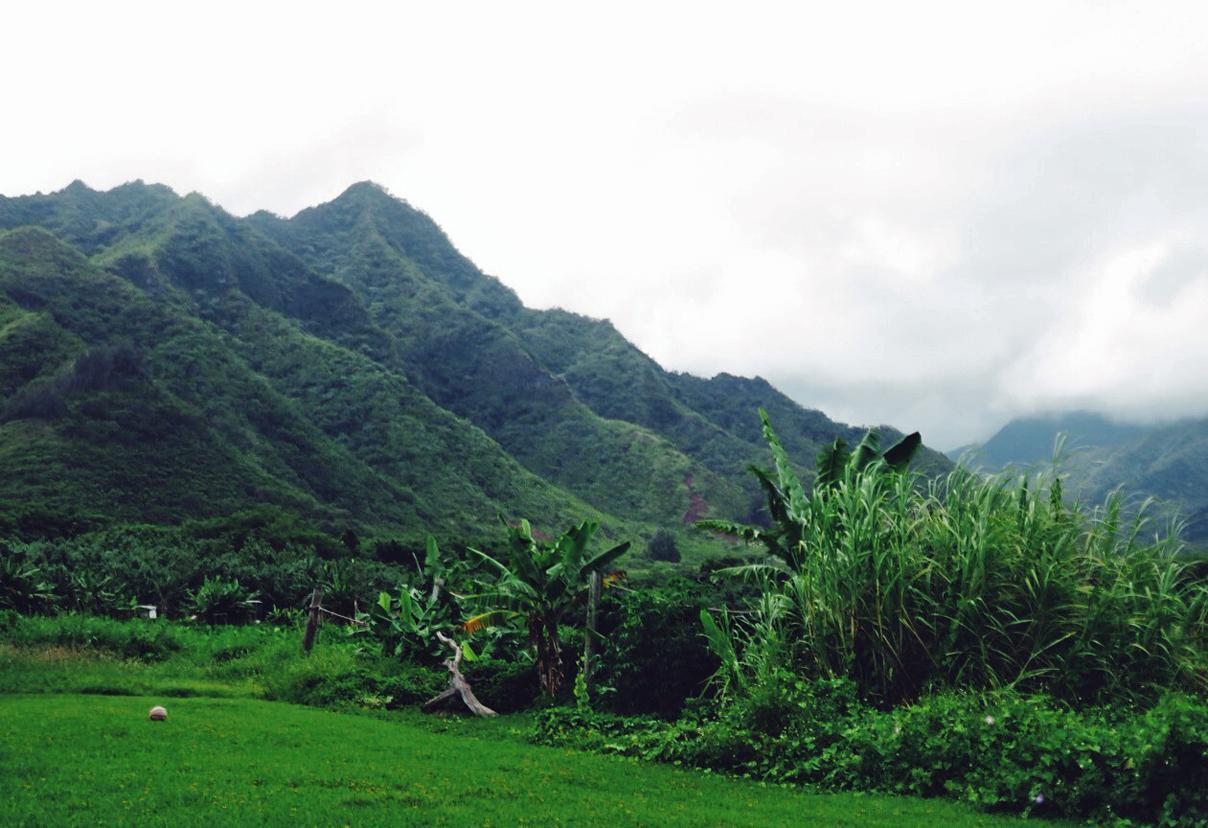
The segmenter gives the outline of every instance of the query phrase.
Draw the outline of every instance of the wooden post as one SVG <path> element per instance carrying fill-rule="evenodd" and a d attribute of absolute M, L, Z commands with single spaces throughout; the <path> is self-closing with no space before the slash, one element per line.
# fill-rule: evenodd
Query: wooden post
<path fill-rule="evenodd" d="M 316 587 L 312 594 L 311 603 L 309 607 L 309 614 L 302 645 L 304 652 L 310 652 L 313 646 L 317 631 L 320 616 L 322 593 L 321 587 Z"/>
<path fill-rule="evenodd" d="M 602 576 L 600 572 L 592 571 L 590 578 L 584 651 L 584 683 L 590 690 L 594 668 L 594 656 L 598 609 L 601 596 L 602 584 Z"/>

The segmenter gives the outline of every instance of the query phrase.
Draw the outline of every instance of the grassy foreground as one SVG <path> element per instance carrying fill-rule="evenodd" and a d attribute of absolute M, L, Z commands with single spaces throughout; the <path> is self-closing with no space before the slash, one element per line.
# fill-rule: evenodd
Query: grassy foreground
<path fill-rule="evenodd" d="M 148 722 L 147 711 L 160 698 L 42 694 L 0 696 L 0 825 L 138 824 L 143 825 L 289 824 L 354 825 L 468 824 L 477 825 L 801 825 L 988 825 L 1008 821 L 976 814 L 953 803 L 876 796 L 820 795 L 625 760 L 528 745 L 506 734 L 506 722 L 465 722 L 445 734 L 404 720 L 390 720 L 245 699 L 184 698 L 168 699 L 169 721 Z"/>

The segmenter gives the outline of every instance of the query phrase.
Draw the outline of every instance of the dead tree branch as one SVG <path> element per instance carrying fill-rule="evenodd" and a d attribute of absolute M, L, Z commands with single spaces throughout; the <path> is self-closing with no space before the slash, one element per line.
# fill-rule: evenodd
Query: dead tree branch
<path fill-rule="evenodd" d="M 462 650 L 457 642 L 437 631 L 438 640 L 454 649 L 454 658 L 443 661 L 451 674 L 450 685 L 445 691 L 425 703 L 422 708 L 425 712 L 429 712 L 447 700 L 459 695 L 462 702 L 477 716 L 493 716 L 497 715 L 494 711 L 484 705 L 475 697 L 469 684 L 461 673 L 459 668 L 462 657 Z"/>

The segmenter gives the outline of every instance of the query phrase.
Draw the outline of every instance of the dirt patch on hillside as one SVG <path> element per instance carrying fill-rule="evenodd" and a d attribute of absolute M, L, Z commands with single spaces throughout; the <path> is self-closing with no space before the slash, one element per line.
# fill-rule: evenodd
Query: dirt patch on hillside
<path fill-rule="evenodd" d="M 705 517 L 710 509 L 709 505 L 705 498 L 692 487 L 694 479 L 692 473 L 685 473 L 682 484 L 687 488 L 689 497 L 689 506 L 682 519 L 683 523 L 689 525 Z"/>

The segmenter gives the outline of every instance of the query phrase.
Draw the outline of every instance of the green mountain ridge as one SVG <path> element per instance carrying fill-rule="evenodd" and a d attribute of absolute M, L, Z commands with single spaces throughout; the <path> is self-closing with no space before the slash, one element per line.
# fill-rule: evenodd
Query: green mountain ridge
<path fill-rule="evenodd" d="M 1208 544 L 1208 418 L 1196 418 L 1152 425 L 1118 423 L 1096 413 L 1082 411 L 1013 420 L 982 444 L 953 452 L 953 459 L 991 471 L 1022 469 L 1051 463 L 1059 434 L 1062 440 L 1062 454 L 1058 463 L 1072 492 L 1090 502 L 1100 502 L 1111 492 L 1120 487 L 1135 506 L 1147 498 L 1154 498 L 1154 515 L 1165 519 L 1177 516 L 1185 522 L 1183 537 L 1196 544 Z"/>
<path fill-rule="evenodd" d="M 755 407 L 768 408 L 789 451 L 807 468 L 818 448 L 838 436 L 854 441 L 861 433 L 799 406 L 765 382 L 722 375 L 709 379 L 667 372 L 605 322 L 563 311 L 526 309 L 514 292 L 461 256 L 433 220 L 369 182 L 354 185 L 334 200 L 285 219 L 264 212 L 236 219 L 197 194 L 178 196 L 165 186 L 133 182 L 102 193 L 77 182 L 54 194 L 0 199 L 0 455 L 4 520 L 29 535 L 120 521 L 172 523 L 268 504 L 299 514 L 332 533 L 345 528 L 417 539 L 425 532 L 474 538 L 501 513 L 553 525 L 592 515 L 607 531 L 674 525 L 703 516 L 744 516 L 756 496 L 744 466 L 765 460 Z M 944 468 L 946 461 L 930 452 L 923 467 Z"/>

